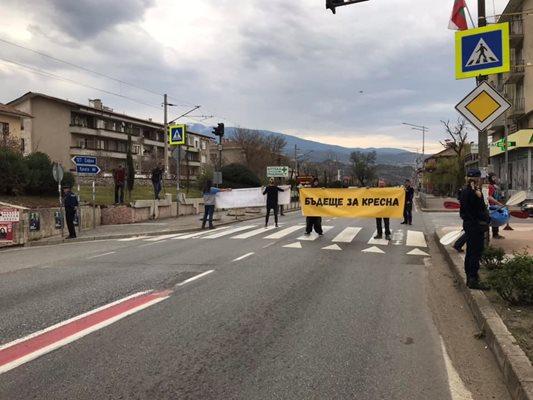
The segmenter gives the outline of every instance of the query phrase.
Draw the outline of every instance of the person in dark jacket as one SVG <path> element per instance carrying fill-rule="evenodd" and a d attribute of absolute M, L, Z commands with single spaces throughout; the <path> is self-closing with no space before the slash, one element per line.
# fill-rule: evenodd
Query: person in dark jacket
<path fill-rule="evenodd" d="M 278 192 L 282 192 L 285 191 L 277 186 L 274 178 L 270 178 L 269 182 L 269 186 L 264 189 L 262 193 L 267 196 L 266 203 L 265 229 L 268 225 L 269 218 L 270 210 L 273 210 L 275 222 L 275 226 L 278 227 Z"/>
<path fill-rule="evenodd" d="M 66 223 L 69 231 L 69 235 L 66 239 L 76 238 L 76 233 L 74 224 L 74 220 L 76 213 L 76 208 L 78 204 L 77 196 L 71 191 L 71 187 L 72 186 L 68 185 L 63 186 L 64 192 L 64 202 Z"/>
<path fill-rule="evenodd" d="M 151 178 L 153 184 L 154 190 L 154 195 L 156 200 L 160 200 L 159 194 L 160 194 L 162 183 L 164 171 L 164 167 L 160 162 L 157 167 L 152 171 Z"/>
<path fill-rule="evenodd" d="M 412 210 L 414 194 L 414 190 L 409 179 L 406 179 L 405 182 L 404 187 L 406 192 L 405 196 L 404 211 L 403 215 L 404 219 L 402 223 L 400 224 L 405 224 L 412 225 Z"/>
<path fill-rule="evenodd" d="M 323 231 L 321 223 L 322 223 L 322 218 L 319 216 L 309 216 L 307 217 L 306 218 L 306 228 L 305 233 L 306 235 L 310 235 L 313 229 L 314 229 L 317 234 L 322 235 Z M 318 188 L 319 182 L 318 178 L 314 178 L 312 182 L 312 188 Z"/>
<path fill-rule="evenodd" d="M 125 170 L 122 165 L 118 165 L 117 169 L 113 170 L 113 176 L 115 188 L 115 204 L 124 204 L 124 190 L 125 186 L 126 176 Z"/>
<path fill-rule="evenodd" d="M 490 217 L 482 194 L 480 182 L 481 172 L 476 168 L 468 169 L 467 176 L 467 183 L 461 193 L 460 204 L 460 216 L 463 221 L 463 228 L 465 232 L 467 246 L 466 251 L 464 267 L 467 280 L 467 286 L 472 289 L 476 289 L 481 290 L 486 288 L 480 281 L 479 275 L 480 259 L 484 246 L 484 237 L 489 228 Z"/>
<path fill-rule="evenodd" d="M 383 218 L 379 217 L 381 218 L 376 218 L 376 234 L 373 239 L 382 239 L 383 235 L 383 226 L 384 223 L 385 231 L 385 239 L 387 240 L 391 240 L 390 222 L 390 218 Z M 379 178 L 378 183 L 378 187 L 382 188 L 385 187 L 385 181 Z"/>

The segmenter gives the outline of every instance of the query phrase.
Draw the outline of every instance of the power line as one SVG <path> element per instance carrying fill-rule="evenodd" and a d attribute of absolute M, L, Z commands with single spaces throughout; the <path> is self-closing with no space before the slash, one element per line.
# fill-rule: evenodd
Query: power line
<path fill-rule="evenodd" d="M 50 59 L 90 73 L 100 76 L 137 89 L 145 91 L 149 93 L 154 94 L 158 96 L 162 96 L 162 94 L 125 81 L 119 79 L 106 74 L 101 73 L 71 62 L 64 60 L 58 58 L 43 52 L 12 42 L 2 38 L 0 38 L 0 42 L 2 42 L 12 46 L 20 48 L 24 50 L 32 52 L 39 55 Z M 189 107 L 192 105 L 182 105 L 182 107 Z M 176 100 L 181 102 L 181 100 L 174 98 Z"/>

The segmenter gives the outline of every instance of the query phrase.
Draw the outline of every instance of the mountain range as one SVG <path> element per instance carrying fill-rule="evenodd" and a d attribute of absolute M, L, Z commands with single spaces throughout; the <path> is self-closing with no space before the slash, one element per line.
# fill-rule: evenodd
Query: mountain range
<path fill-rule="evenodd" d="M 372 151 L 376 151 L 376 164 L 403 166 L 415 166 L 419 154 L 396 148 L 349 148 L 341 146 L 321 143 L 278 132 L 274 132 L 266 130 L 258 130 L 259 133 L 266 135 L 274 135 L 283 137 L 287 142 L 284 152 L 289 158 L 294 159 L 295 147 L 298 157 L 304 157 L 311 161 L 319 162 L 330 159 L 344 163 L 348 162 L 352 152 L 358 151 L 363 153 L 367 153 Z M 215 138 L 212 132 L 213 127 L 207 126 L 200 124 L 188 124 L 186 128 L 190 131 Z M 235 129 L 234 127 L 225 127 L 225 137 L 231 137 Z"/>

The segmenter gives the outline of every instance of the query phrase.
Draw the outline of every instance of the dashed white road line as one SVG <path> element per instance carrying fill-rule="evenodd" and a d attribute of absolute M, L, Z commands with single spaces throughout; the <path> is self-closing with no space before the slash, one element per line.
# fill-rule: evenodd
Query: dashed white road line
<path fill-rule="evenodd" d="M 182 286 L 193 281 L 198 279 L 211 273 L 215 271 L 213 270 L 209 270 L 207 271 L 202 273 L 198 275 L 192 277 L 182 282 L 177 284 L 176 286 Z"/>
<path fill-rule="evenodd" d="M 107 255 L 114 254 L 117 252 L 113 251 L 111 252 L 109 252 L 93 256 L 86 258 L 89 259 L 93 259 L 99 257 L 105 256 Z"/>
<path fill-rule="evenodd" d="M 249 252 L 251 253 L 244 254 L 244 255 L 234 259 L 234 260 L 231 261 L 233 262 L 238 261 L 250 256 L 256 253 L 253 252 Z"/>

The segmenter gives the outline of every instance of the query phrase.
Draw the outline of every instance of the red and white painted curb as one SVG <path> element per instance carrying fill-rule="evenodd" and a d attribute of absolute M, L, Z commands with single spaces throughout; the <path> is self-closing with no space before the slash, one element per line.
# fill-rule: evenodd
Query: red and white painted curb
<path fill-rule="evenodd" d="M 57 324 L 50 327 L 4 345 L 0 346 L 0 374 L 10 370 L 72 342 L 128 316 L 169 298 L 172 292 L 171 290 L 157 292 L 151 291 L 140 292 Z"/>

